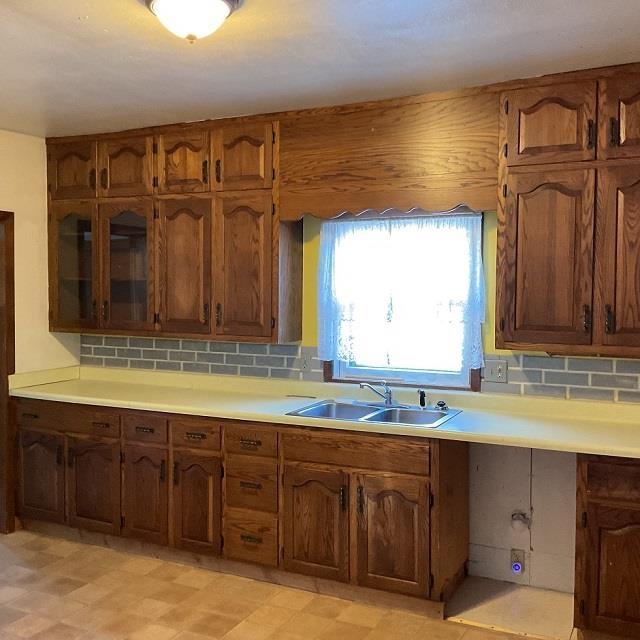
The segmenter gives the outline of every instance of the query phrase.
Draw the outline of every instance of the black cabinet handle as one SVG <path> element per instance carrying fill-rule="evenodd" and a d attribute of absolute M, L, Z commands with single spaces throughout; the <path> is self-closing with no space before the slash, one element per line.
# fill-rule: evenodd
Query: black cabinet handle
<path fill-rule="evenodd" d="M 206 434 L 198 432 L 188 432 L 185 434 L 187 439 L 195 441 L 201 441 L 206 439 Z"/>
<path fill-rule="evenodd" d="M 101 187 L 106 190 L 108 187 L 108 170 L 105 168 L 103 168 L 100 175 Z"/>
<path fill-rule="evenodd" d="M 96 187 L 96 181 L 97 173 L 95 168 L 90 170 L 89 175 L 89 184 L 91 189 L 95 189 Z"/>
<path fill-rule="evenodd" d="M 242 449 L 256 450 L 263 445 L 260 440 L 244 438 L 240 438 L 240 445 Z"/>
<path fill-rule="evenodd" d="M 111 425 L 110 423 L 102 422 L 93 422 L 92 425 L 94 428 L 103 429 L 108 429 L 112 426 Z"/>
<path fill-rule="evenodd" d="M 240 486 L 242 489 L 253 490 L 262 490 L 262 484 L 253 482 L 240 481 Z"/>
<path fill-rule="evenodd" d="M 63 466 L 64 462 L 64 455 L 63 446 L 59 445 L 56 450 L 56 460 L 57 466 Z"/>
<path fill-rule="evenodd" d="M 73 468 L 74 464 L 75 452 L 73 448 L 69 448 L 68 451 L 68 459 L 67 464 L 69 468 Z"/>
<path fill-rule="evenodd" d="M 165 482 L 166 478 L 166 461 L 162 459 L 160 466 L 160 480 L 161 482 Z"/>
<path fill-rule="evenodd" d="M 135 428 L 136 432 L 148 434 L 153 434 L 155 431 L 155 429 L 150 427 L 143 426 L 139 426 Z"/>
<path fill-rule="evenodd" d="M 587 148 L 590 149 L 594 148 L 595 144 L 595 125 L 594 120 L 590 119 L 588 121 L 588 135 Z"/>
<path fill-rule="evenodd" d="M 23 413 L 22 416 L 22 418 L 32 420 L 40 419 L 38 414 L 28 413 Z"/>
<path fill-rule="evenodd" d="M 358 486 L 357 493 L 357 501 L 358 511 L 360 514 L 364 514 L 365 503 L 364 492 L 364 487 L 360 486 Z"/>
<path fill-rule="evenodd" d="M 619 146 L 620 142 L 620 125 L 619 120 L 614 117 L 610 118 L 610 139 L 609 143 L 611 147 Z"/>
<path fill-rule="evenodd" d="M 613 312 L 611 305 L 605 305 L 605 331 L 607 334 L 611 334 L 615 333 L 615 320 Z"/>
<path fill-rule="evenodd" d="M 97 301 L 93 299 L 92 304 L 92 318 L 95 322 L 96 321 L 98 320 Z"/>
<path fill-rule="evenodd" d="M 105 323 L 108 319 L 109 313 L 109 302 L 105 300 L 103 303 L 102 308 L 102 316 Z"/>
<path fill-rule="evenodd" d="M 340 507 L 342 511 L 346 511 L 347 507 L 347 487 L 344 485 L 340 487 L 339 497 L 340 503 Z"/>
<path fill-rule="evenodd" d="M 202 164 L 202 181 L 204 184 L 208 184 L 209 180 L 209 164 L 208 160 L 204 160 Z"/>
<path fill-rule="evenodd" d="M 245 534 L 242 534 L 240 537 L 241 541 L 252 544 L 262 544 L 263 540 L 261 537 L 253 536 Z"/>
<path fill-rule="evenodd" d="M 216 179 L 216 182 L 219 183 L 221 182 L 221 160 L 217 158 L 215 168 Z"/>
<path fill-rule="evenodd" d="M 206 325 L 209 321 L 210 315 L 210 307 L 208 303 L 204 303 L 203 308 L 204 325 L 205 323 Z"/>
<path fill-rule="evenodd" d="M 179 484 L 179 464 L 178 462 L 174 462 L 173 469 L 173 480 L 174 486 L 178 486 Z"/>
<path fill-rule="evenodd" d="M 592 313 L 590 305 L 583 305 L 583 328 L 585 333 L 590 333 L 592 326 Z"/>
<path fill-rule="evenodd" d="M 222 305 L 223 304 L 219 303 L 216 306 L 216 326 L 221 326 L 222 322 Z"/>

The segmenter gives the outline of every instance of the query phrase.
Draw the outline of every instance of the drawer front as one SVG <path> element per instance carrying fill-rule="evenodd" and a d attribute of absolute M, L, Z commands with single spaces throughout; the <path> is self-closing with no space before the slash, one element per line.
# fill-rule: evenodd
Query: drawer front
<path fill-rule="evenodd" d="M 319 434 L 304 432 L 292 432 L 282 434 L 281 444 L 285 460 L 316 463 L 418 475 L 430 475 L 430 446 L 428 442 L 409 442 L 398 439 L 370 437 L 365 435 Z"/>
<path fill-rule="evenodd" d="M 227 424 L 224 428 L 224 439 L 226 452 L 247 455 L 274 457 L 277 455 L 277 431 L 275 427 L 267 428 L 254 427 L 249 425 L 241 425 Z"/>
<path fill-rule="evenodd" d="M 194 449 L 198 449 L 219 451 L 221 447 L 221 429 L 219 424 L 213 421 L 204 420 L 174 419 L 169 422 L 170 428 L 171 440 L 172 446 Z"/>
<path fill-rule="evenodd" d="M 225 512 L 224 523 L 224 554 L 226 558 L 250 562 L 274 567 L 278 565 L 277 516 L 260 512 L 244 511 L 230 509 Z"/>
<path fill-rule="evenodd" d="M 122 418 L 123 433 L 126 440 L 141 442 L 163 444 L 168 442 L 168 423 L 167 419 L 159 416 L 140 414 L 125 414 Z"/>
<path fill-rule="evenodd" d="M 619 500 L 626 502 L 633 502 L 640 501 L 640 462 L 624 461 L 617 463 L 613 461 L 605 461 L 601 462 L 589 461 L 587 465 L 587 493 L 589 497 Z"/>
<path fill-rule="evenodd" d="M 225 498 L 227 506 L 274 513 L 278 512 L 277 488 L 278 484 L 277 461 L 263 458 L 245 456 L 229 455 L 225 463 Z"/>
<path fill-rule="evenodd" d="M 120 418 L 117 410 L 113 410 L 92 406 L 40 401 L 22 401 L 18 403 L 17 421 L 21 427 L 50 429 L 62 432 L 68 432 L 114 438 L 120 438 Z"/>

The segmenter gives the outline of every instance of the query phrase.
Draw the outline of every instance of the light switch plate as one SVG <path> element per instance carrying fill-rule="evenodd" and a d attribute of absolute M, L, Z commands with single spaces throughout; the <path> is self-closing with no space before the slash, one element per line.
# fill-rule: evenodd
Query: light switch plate
<path fill-rule="evenodd" d="M 486 362 L 484 370 L 484 380 L 488 382 L 501 383 L 507 383 L 508 365 L 506 360 L 491 360 Z"/>

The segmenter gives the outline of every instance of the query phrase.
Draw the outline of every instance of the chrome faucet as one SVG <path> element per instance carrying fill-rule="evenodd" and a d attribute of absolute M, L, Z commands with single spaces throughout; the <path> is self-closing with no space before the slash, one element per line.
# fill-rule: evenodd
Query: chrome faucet
<path fill-rule="evenodd" d="M 375 388 L 372 384 L 366 383 L 360 383 L 360 388 L 363 389 L 367 388 L 379 396 L 384 399 L 384 403 L 387 408 L 393 406 L 393 398 L 392 391 L 386 381 L 381 381 L 375 384 L 383 388 L 385 392 L 382 392 Z"/>

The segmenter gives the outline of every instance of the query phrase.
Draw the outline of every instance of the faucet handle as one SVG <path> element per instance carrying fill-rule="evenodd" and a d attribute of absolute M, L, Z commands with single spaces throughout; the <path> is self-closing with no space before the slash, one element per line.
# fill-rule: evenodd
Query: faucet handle
<path fill-rule="evenodd" d="M 421 408 L 426 408 L 426 392 L 423 388 L 418 390 L 419 399 L 419 403 Z"/>

